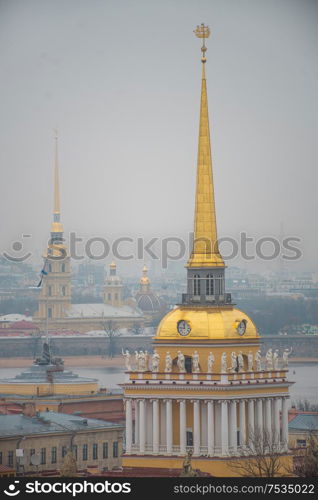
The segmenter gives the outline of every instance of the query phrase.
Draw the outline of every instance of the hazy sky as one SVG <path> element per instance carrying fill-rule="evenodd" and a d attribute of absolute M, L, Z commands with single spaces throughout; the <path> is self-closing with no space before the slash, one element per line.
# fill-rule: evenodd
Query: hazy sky
<path fill-rule="evenodd" d="M 200 42 L 192 33 L 197 24 L 204 22 L 210 26 L 212 34 L 208 41 L 207 76 L 218 224 L 220 235 L 235 235 L 242 229 L 253 235 L 276 235 L 283 220 L 285 234 L 304 238 L 304 268 L 315 269 L 317 256 L 317 161 L 318 1 L 311 0 L 134 0 L 0 0 L 0 56 L 1 60 L 0 103 L 1 213 L 2 217 L 1 250 L 8 248 L 11 239 L 19 239 L 22 232 L 33 235 L 31 245 L 40 253 L 49 232 L 52 208 L 53 128 L 58 127 L 60 139 L 60 164 L 62 219 L 66 231 L 75 230 L 81 235 L 182 235 L 192 229 L 200 94 Z"/>

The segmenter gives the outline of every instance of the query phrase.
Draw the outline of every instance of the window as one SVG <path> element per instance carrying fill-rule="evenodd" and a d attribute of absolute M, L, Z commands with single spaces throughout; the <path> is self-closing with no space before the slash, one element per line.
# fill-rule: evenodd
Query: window
<path fill-rule="evenodd" d="M 52 296 L 52 287 L 50 284 L 48 287 L 48 296 Z"/>
<path fill-rule="evenodd" d="M 2 452 L 0 452 L 0 465 L 2 465 L 3 459 Z"/>
<path fill-rule="evenodd" d="M 304 439 L 297 439 L 297 447 L 306 447 L 306 440 Z"/>
<path fill-rule="evenodd" d="M 186 373 L 192 373 L 192 358 L 188 356 L 185 356 L 185 367 Z"/>
<path fill-rule="evenodd" d="M 118 457 L 118 443 L 119 442 L 115 441 L 113 443 L 113 457 L 116 458 Z"/>
<path fill-rule="evenodd" d="M 95 443 L 93 445 L 93 460 L 97 460 L 98 458 L 98 445 L 99 444 Z"/>
<path fill-rule="evenodd" d="M 206 277 L 206 295 L 211 296 L 209 295 L 214 295 L 214 283 L 213 276 L 212 274 L 208 274 Z"/>
<path fill-rule="evenodd" d="M 54 464 L 57 462 L 57 449 L 56 447 L 52 447 L 51 450 L 51 463 Z"/>
<path fill-rule="evenodd" d="M 8 465 L 9 467 L 13 467 L 13 451 L 11 450 L 9 451 L 8 452 Z"/>
<path fill-rule="evenodd" d="M 191 431 L 186 431 L 186 442 L 187 446 L 193 446 L 193 432 Z"/>
<path fill-rule="evenodd" d="M 67 447 L 66 446 L 62 446 L 62 458 L 64 458 L 67 453 Z"/>
<path fill-rule="evenodd" d="M 65 271 L 65 263 L 61 264 L 61 272 L 64 273 Z"/>
<path fill-rule="evenodd" d="M 34 454 L 35 456 L 35 449 L 30 449 L 30 463 L 32 466 L 31 458 Z"/>
<path fill-rule="evenodd" d="M 41 452 L 40 455 L 41 459 L 40 463 L 42 464 L 46 464 L 46 448 L 41 448 Z"/>
<path fill-rule="evenodd" d="M 82 453 L 82 457 L 83 461 L 87 461 L 88 459 L 88 448 L 87 444 L 84 444 L 83 446 Z"/>
<path fill-rule="evenodd" d="M 65 296 L 66 294 L 66 287 L 64 286 L 61 287 L 62 296 Z"/>
<path fill-rule="evenodd" d="M 78 454 L 78 449 L 77 445 L 73 445 L 72 451 L 75 459 L 77 460 Z"/>
<path fill-rule="evenodd" d="M 52 272 L 52 266 L 50 263 L 48 266 L 48 272 Z"/>
<path fill-rule="evenodd" d="M 50 306 L 48 309 L 48 318 L 52 318 L 52 309 Z"/>
<path fill-rule="evenodd" d="M 118 298 L 118 293 L 115 293 L 115 299 L 117 302 Z"/>
<path fill-rule="evenodd" d="M 111 295 L 112 294 L 108 293 L 108 300 L 111 300 Z"/>
<path fill-rule="evenodd" d="M 104 442 L 103 445 L 103 456 L 104 460 L 106 458 L 108 458 L 108 442 Z"/>
<path fill-rule="evenodd" d="M 195 276 L 194 274 L 194 295 L 200 295 L 201 291 L 200 280 L 200 275 L 196 274 Z"/>

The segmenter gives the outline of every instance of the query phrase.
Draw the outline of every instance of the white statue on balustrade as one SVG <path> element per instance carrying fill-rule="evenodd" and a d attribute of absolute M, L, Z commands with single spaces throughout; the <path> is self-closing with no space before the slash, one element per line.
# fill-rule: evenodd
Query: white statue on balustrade
<path fill-rule="evenodd" d="M 227 371 L 227 356 L 226 352 L 223 352 L 221 358 L 221 371 L 222 373 L 226 373 Z"/>
<path fill-rule="evenodd" d="M 253 371 L 253 352 L 251 351 L 249 351 L 248 356 L 248 371 L 251 372 Z"/>
<path fill-rule="evenodd" d="M 147 367 L 146 362 L 146 354 L 142 351 L 140 350 L 138 354 L 137 361 L 137 367 L 138 371 L 146 371 Z"/>
<path fill-rule="evenodd" d="M 185 371 L 185 358 L 181 351 L 178 351 L 178 355 L 177 364 L 180 373 L 184 373 Z"/>
<path fill-rule="evenodd" d="M 231 366 L 230 371 L 234 373 L 236 371 L 237 371 L 238 362 L 236 354 L 236 352 L 232 351 L 231 356 Z"/>
<path fill-rule="evenodd" d="M 267 352 L 266 355 L 266 370 L 271 371 L 273 370 L 273 355 L 271 347 Z"/>
<path fill-rule="evenodd" d="M 127 371 L 132 371 L 131 365 L 130 362 L 130 357 L 131 357 L 129 352 L 127 348 L 125 352 L 124 351 L 122 348 L 122 354 L 125 359 L 125 367 Z"/>
<path fill-rule="evenodd" d="M 192 357 L 192 369 L 193 373 L 198 373 L 200 372 L 199 359 L 199 355 L 197 351 L 195 351 Z"/>
<path fill-rule="evenodd" d="M 153 355 L 152 358 L 152 372 L 158 372 L 159 370 L 160 359 L 160 355 L 155 350 Z"/>
<path fill-rule="evenodd" d="M 242 351 L 240 351 L 238 355 L 238 370 L 239 372 L 243 372 L 244 370 L 244 360 Z"/>
<path fill-rule="evenodd" d="M 262 372 L 261 359 L 261 352 L 262 351 L 258 350 L 255 355 L 255 361 L 256 367 L 256 371 L 260 372 L 261 370 Z"/>
<path fill-rule="evenodd" d="M 280 350 L 276 349 L 273 354 L 273 370 L 278 370 L 279 351 Z"/>
<path fill-rule="evenodd" d="M 168 373 L 172 371 L 172 358 L 169 351 L 168 353 L 167 351 L 165 359 L 165 372 L 169 372 Z"/>
<path fill-rule="evenodd" d="M 208 358 L 207 374 L 208 373 L 212 373 L 213 371 L 213 367 L 215 360 L 215 358 L 212 352 L 210 352 Z"/>
<path fill-rule="evenodd" d="M 283 368 L 288 368 L 288 364 L 289 360 L 288 358 L 289 356 L 292 352 L 292 347 L 291 349 L 285 348 L 287 349 L 284 349 L 282 357 L 283 363 Z"/>

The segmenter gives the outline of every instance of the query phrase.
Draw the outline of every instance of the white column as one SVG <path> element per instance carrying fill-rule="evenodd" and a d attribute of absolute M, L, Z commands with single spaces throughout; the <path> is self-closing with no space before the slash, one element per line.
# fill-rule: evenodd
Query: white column
<path fill-rule="evenodd" d="M 249 446 L 251 447 L 253 442 L 254 436 L 254 401 L 253 399 L 249 399 L 248 402 L 248 436 Z"/>
<path fill-rule="evenodd" d="M 213 401 L 208 401 L 207 404 L 207 431 L 208 451 L 208 456 L 212 456 L 214 452 L 214 406 Z"/>
<path fill-rule="evenodd" d="M 236 400 L 231 400 L 229 404 L 229 443 L 230 449 L 234 454 L 237 450 L 237 404 Z"/>
<path fill-rule="evenodd" d="M 273 438 L 276 445 L 279 445 L 280 441 L 280 409 L 279 411 L 280 403 L 280 398 L 274 398 L 273 401 L 274 409 L 273 414 L 274 412 L 273 425 Z"/>
<path fill-rule="evenodd" d="M 198 400 L 194 400 L 193 403 L 193 437 L 194 451 L 194 455 L 196 456 L 200 455 L 200 401 Z"/>
<path fill-rule="evenodd" d="M 262 398 L 258 398 L 256 401 L 256 425 L 257 435 L 261 438 L 259 439 L 263 439 L 263 403 Z"/>
<path fill-rule="evenodd" d="M 146 400 L 143 399 L 139 400 L 139 448 L 139 452 L 142 454 L 146 453 L 145 452 L 145 442 L 146 430 L 145 426 L 146 422 L 145 421 L 145 401 Z"/>
<path fill-rule="evenodd" d="M 167 398 L 166 403 L 166 449 L 167 453 L 171 455 L 172 453 L 172 445 L 173 441 L 172 428 L 172 400 Z"/>
<path fill-rule="evenodd" d="M 158 399 L 154 399 L 152 402 L 153 406 L 153 440 L 152 438 L 153 444 L 153 453 L 158 454 L 159 452 L 159 403 Z"/>
<path fill-rule="evenodd" d="M 181 400 L 179 401 L 180 415 L 180 453 L 181 455 L 185 455 L 186 451 L 186 404 L 185 400 Z"/>
<path fill-rule="evenodd" d="M 135 429 L 134 444 L 138 444 L 139 442 L 139 405 L 139 401 L 137 398 L 135 401 Z"/>
<path fill-rule="evenodd" d="M 131 453 L 132 441 L 132 402 L 129 398 L 126 401 L 126 453 L 129 454 Z"/>
<path fill-rule="evenodd" d="M 288 451 L 288 398 L 284 397 L 282 399 L 282 414 L 281 418 L 282 422 L 282 443 L 286 451 L 287 449 Z"/>
<path fill-rule="evenodd" d="M 246 439 L 246 423 L 245 404 L 245 400 L 240 400 L 239 407 L 239 418 L 240 438 L 240 444 L 241 446 L 245 445 Z"/>
<path fill-rule="evenodd" d="M 226 400 L 222 400 L 221 403 L 221 449 L 222 455 L 227 455 L 228 453 L 228 401 Z"/>
<path fill-rule="evenodd" d="M 272 422 L 271 403 L 271 398 L 266 398 L 265 401 L 265 425 L 266 437 L 265 441 L 267 441 L 270 443 L 272 439 Z"/>

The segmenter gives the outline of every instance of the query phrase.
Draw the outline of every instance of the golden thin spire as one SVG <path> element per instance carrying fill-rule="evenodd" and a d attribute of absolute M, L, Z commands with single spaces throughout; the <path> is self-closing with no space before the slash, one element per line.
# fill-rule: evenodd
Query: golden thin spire
<path fill-rule="evenodd" d="M 210 31 L 208 27 L 202 24 L 194 31 L 197 37 L 203 39 L 201 50 L 202 73 L 201 96 L 200 114 L 199 137 L 197 167 L 196 194 L 195 203 L 194 238 L 193 247 L 187 267 L 224 267 L 224 262 L 219 252 L 217 238 L 217 231 L 213 179 L 209 124 L 207 92 L 205 72 L 206 54 L 207 49 L 205 45 L 205 39 L 209 37 Z"/>
<path fill-rule="evenodd" d="M 54 129 L 54 141 L 55 145 L 54 158 L 54 197 L 53 216 L 53 220 L 51 232 L 63 233 L 63 227 L 60 221 L 60 197 L 59 176 L 58 153 L 58 133 L 57 129 Z"/>

